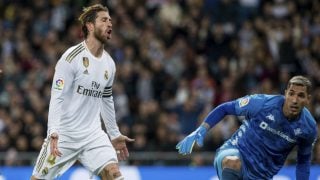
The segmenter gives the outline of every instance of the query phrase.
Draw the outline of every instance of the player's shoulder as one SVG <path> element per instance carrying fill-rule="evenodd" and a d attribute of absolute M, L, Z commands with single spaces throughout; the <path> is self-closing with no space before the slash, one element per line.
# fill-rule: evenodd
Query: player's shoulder
<path fill-rule="evenodd" d="M 277 95 L 261 94 L 251 94 L 253 95 L 246 96 L 249 100 L 258 101 L 270 104 L 276 104 L 280 101 L 283 101 L 284 99 L 285 98 L 281 95 Z"/>
<path fill-rule="evenodd" d="M 302 131 L 302 135 L 303 139 L 307 139 L 311 141 L 315 141 L 314 140 L 317 136 L 317 125 L 315 120 L 309 111 L 306 107 L 304 107 L 301 113 L 299 121 L 298 120 L 299 126 L 299 131 Z"/>
<path fill-rule="evenodd" d="M 105 57 L 104 59 L 109 63 L 111 63 L 114 67 L 115 65 L 115 63 L 113 59 L 109 53 L 105 50 L 104 49 L 103 54 Z"/>
<path fill-rule="evenodd" d="M 316 130 L 317 128 L 317 124 L 314 118 L 310 112 L 305 106 L 302 111 L 302 113 L 301 117 L 300 117 L 303 123 L 306 127 L 307 129 L 312 130 Z"/>
<path fill-rule="evenodd" d="M 263 99 L 264 97 L 265 103 L 266 105 L 275 106 L 282 104 L 284 101 L 285 100 L 283 95 L 275 95 L 263 94 Z"/>
<path fill-rule="evenodd" d="M 284 97 L 280 95 L 276 95 L 260 94 L 251 94 L 253 95 L 248 95 L 238 99 L 238 103 L 240 108 L 247 106 L 249 108 L 253 108 L 257 110 L 257 111 L 261 109 L 262 108 L 272 108 L 276 107 L 280 105 L 283 100 L 284 102 Z"/>
<path fill-rule="evenodd" d="M 265 94 L 250 94 L 252 95 L 248 95 L 248 97 L 256 99 L 276 99 L 282 97 L 281 95 L 277 95 Z"/>
<path fill-rule="evenodd" d="M 85 46 L 83 42 L 82 42 L 80 43 L 79 43 L 67 49 L 64 53 L 61 58 L 62 61 L 67 61 L 65 62 L 71 63 L 75 60 L 78 55 L 80 54 L 85 50 Z"/>

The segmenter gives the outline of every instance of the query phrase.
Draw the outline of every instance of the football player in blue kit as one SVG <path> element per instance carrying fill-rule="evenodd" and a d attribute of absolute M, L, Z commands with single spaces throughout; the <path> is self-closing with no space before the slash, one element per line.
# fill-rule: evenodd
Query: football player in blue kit
<path fill-rule="evenodd" d="M 218 106 L 210 112 L 201 125 L 193 132 L 178 143 L 176 147 L 180 154 L 186 155 L 191 153 L 195 142 L 201 147 L 207 131 L 221 120 L 226 115 L 244 116 L 245 119 L 240 127 L 216 152 L 214 163 L 219 179 L 225 180 L 250 179 L 270 179 L 277 174 L 284 164 L 288 155 L 295 146 L 297 146 L 296 180 L 304 180 L 309 179 L 311 158 L 313 144 L 317 138 L 317 127 L 314 119 L 306 107 L 311 99 L 311 92 L 312 84 L 305 76 L 294 76 L 289 81 L 284 96 L 280 95 L 274 95 L 258 94 L 246 96 L 233 101 L 226 102 Z"/>

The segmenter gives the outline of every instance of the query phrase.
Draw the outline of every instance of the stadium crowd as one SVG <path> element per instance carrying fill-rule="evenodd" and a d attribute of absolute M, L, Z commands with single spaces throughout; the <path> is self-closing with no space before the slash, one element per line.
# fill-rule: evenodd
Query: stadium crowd
<path fill-rule="evenodd" d="M 320 1 L 316 0 L 305 1 L 301 0 L 274 0 L 270 1 L 250 0 L 110 0 L 106 1 L 64 0 L 41 1 L 37 0 L 1 0 L 0 5 L 0 66 L 2 70 L 0 92 L 0 151 L 7 154 L 1 165 L 25 165 L 26 163 L 15 159 L 18 152 L 38 152 L 46 135 L 48 108 L 51 86 L 55 64 L 67 47 L 82 41 L 81 26 L 75 20 L 83 6 L 94 3 L 100 3 L 108 6 L 113 24 L 112 39 L 106 48 L 114 59 L 117 67 L 116 81 L 113 88 L 117 120 L 122 133 L 136 139 L 129 147 L 129 151 L 175 151 L 175 145 L 180 139 L 194 130 L 212 108 L 221 103 L 247 94 L 260 93 L 272 94 L 283 93 L 287 82 L 292 75 L 301 74 L 307 75 L 314 83 L 313 100 L 309 108 L 313 114 L 320 129 Z M 216 126 L 206 138 L 205 147 L 197 151 L 213 151 L 223 143 L 238 127 L 241 122 L 235 117 L 229 116 Z M 318 140 L 314 149 L 313 164 L 320 164 L 320 141 Z M 197 156 L 192 163 L 201 164 Z M 142 162 L 129 162 L 136 165 Z"/>

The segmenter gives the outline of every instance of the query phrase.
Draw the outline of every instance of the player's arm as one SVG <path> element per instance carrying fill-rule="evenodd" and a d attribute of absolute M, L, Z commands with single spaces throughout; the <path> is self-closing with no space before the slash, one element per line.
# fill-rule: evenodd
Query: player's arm
<path fill-rule="evenodd" d="M 48 123 L 48 135 L 50 135 L 53 133 L 58 133 L 62 111 L 62 105 L 64 100 L 65 100 L 67 92 L 69 91 L 71 87 L 73 82 L 74 76 L 73 70 L 70 63 L 61 58 L 58 62 L 55 68 L 54 78 L 53 79 L 51 91 L 51 97 L 49 106 Z"/>
<path fill-rule="evenodd" d="M 202 126 L 205 126 L 207 130 L 208 130 L 213 127 L 219 122 L 227 115 L 236 115 L 235 107 L 236 101 L 230 101 L 225 103 L 224 103 L 218 106 L 209 113 L 202 124 Z"/>
<path fill-rule="evenodd" d="M 247 119 L 250 119 L 250 117 L 254 116 L 258 113 L 262 106 L 264 102 L 264 99 L 262 95 L 261 95 L 255 94 L 257 95 L 250 95 L 237 99 L 233 101 L 225 102 L 227 103 L 222 104 L 210 112 L 206 118 L 205 119 L 203 125 L 209 129 L 216 125 L 222 119 L 227 115 L 246 116 Z"/>
<path fill-rule="evenodd" d="M 128 138 L 128 137 L 121 134 L 119 130 L 118 126 L 116 122 L 115 111 L 113 98 L 112 93 L 112 86 L 108 86 L 104 88 L 102 99 L 101 116 L 103 120 L 107 132 L 111 140 L 114 147 L 117 151 L 118 159 L 122 160 L 126 159 L 129 155 L 126 145 L 126 142 L 131 142 L 135 140 Z M 113 73 L 110 78 L 112 78 L 110 84 L 112 84 L 114 79 L 114 74 L 116 73 Z"/>
<path fill-rule="evenodd" d="M 204 120 L 204 122 L 193 132 L 177 144 L 176 149 L 178 149 L 180 154 L 191 154 L 195 141 L 200 147 L 203 145 L 203 141 L 207 131 L 214 126 L 224 118 L 224 116 L 229 115 L 246 116 L 248 119 L 258 113 L 262 106 L 264 102 L 264 95 L 249 95 L 251 96 L 246 96 L 238 99 L 234 101 L 230 101 L 222 104 L 212 110 Z"/>
<path fill-rule="evenodd" d="M 311 162 L 311 158 L 313 146 L 316 140 L 316 134 L 315 136 L 307 140 L 301 141 L 298 145 L 297 161 L 296 170 L 296 179 L 299 180 L 309 179 Z"/>
<path fill-rule="evenodd" d="M 193 132 L 177 144 L 176 149 L 178 149 L 178 152 L 183 155 L 192 153 L 191 152 L 195 142 L 197 142 L 197 143 L 200 147 L 203 146 L 204 136 L 205 138 L 206 133 L 210 128 L 214 126 L 224 118 L 224 116 L 229 115 L 234 115 L 236 114 L 235 107 L 236 101 L 231 101 L 222 104 L 213 109 L 207 116 L 204 120 L 204 122 Z"/>
<path fill-rule="evenodd" d="M 67 93 L 70 89 L 73 83 L 74 78 L 74 74 L 73 69 L 70 63 L 64 60 L 63 56 L 58 62 L 55 68 L 55 72 L 52 84 L 51 93 L 51 97 L 49 106 L 48 121 L 48 138 L 50 138 L 51 149 L 51 153 L 55 156 L 60 156 L 62 155 L 58 149 L 57 144 L 59 136 L 59 129 L 62 112 L 62 107 L 64 99 L 65 100 Z"/>
<path fill-rule="evenodd" d="M 111 140 L 113 140 L 121 135 L 117 124 L 116 121 L 115 111 L 113 98 L 112 93 L 112 87 L 114 80 L 115 76 L 116 68 L 114 63 L 110 64 L 112 67 L 112 71 L 108 72 L 109 74 L 109 82 L 105 88 L 104 88 L 102 97 L 101 116 L 105 126 L 108 134 Z"/>
<path fill-rule="evenodd" d="M 103 94 L 102 99 L 101 116 L 102 118 L 108 134 L 111 140 L 112 140 L 120 136 L 121 134 L 117 125 L 115 115 L 114 103 L 112 93 L 112 87 L 105 87 L 104 90 Z"/>

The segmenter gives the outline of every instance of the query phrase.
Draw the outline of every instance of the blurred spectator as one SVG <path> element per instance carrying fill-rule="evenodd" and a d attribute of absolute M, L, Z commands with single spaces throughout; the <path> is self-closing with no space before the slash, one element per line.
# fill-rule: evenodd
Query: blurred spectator
<path fill-rule="evenodd" d="M 175 111 L 177 114 L 181 127 L 181 133 L 184 135 L 186 135 L 192 132 L 198 124 L 198 118 L 203 109 L 203 105 L 198 103 L 195 97 L 191 95 L 188 98 L 185 102 L 184 104 L 177 106 L 177 109 L 176 107 Z"/>

